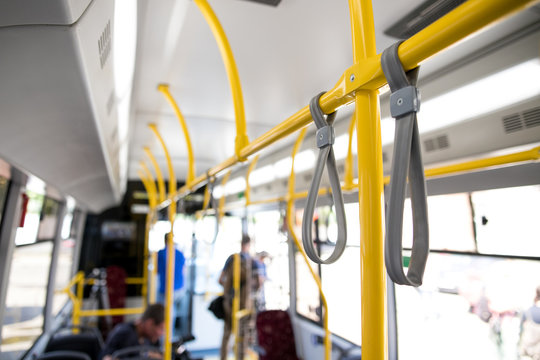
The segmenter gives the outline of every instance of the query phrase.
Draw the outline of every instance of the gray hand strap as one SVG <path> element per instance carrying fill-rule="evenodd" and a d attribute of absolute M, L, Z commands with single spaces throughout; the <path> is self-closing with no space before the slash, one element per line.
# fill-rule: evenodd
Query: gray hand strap
<path fill-rule="evenodd" d="M 390 182 L 390 194 L 388 202 L 386 218 L 385 262 L 389 276 L 396 284 L 415 286 L 421 286 L 429 249 L 429 234 L 425 183 L 416 113 L 419 109 L 420 104 L 418 91 L 415 87 L 418 75 L 418 68 L 412 70 L 406 74 L 398 56 L 398 49 L 400 41 L 384 51 L 381 57 L 381 65 L 391 90 L 390 104 L 392 116 L 396 119 L 396 126 Z M 411 257 L 407 275 L 404 274 L 402 259 L 402 232 L 404 203 L 408 173 L 413 220 L 413 243 Z"/>
<path fill-rule="evenodd" d="M 334 130 L 332 126 L 336 113 L 329 114 L 326 119 L 319 105 L 319 99 L 325 93 L 323 92 L 313 98 L 310 103 L 310 111 L 313 119 L 317 127 L 316 139 L 317 145 L 320 149 L 312 182 L 309 189 L 303 216 L 302 231 L 302 239 L 304 248 L 309 258 L 316 263 L 323 264 L 330 264 L 339 259 L 345 249 L 346 243 L 346 223 L 343 197 L 333 150 L 332 146 L 335 140 Z M 314 211 L 319 190 L 321 178 L 326 164 L 332 191 L 332 195 L 335 208 L 338 228 L 338 236 L 333 253 L 324 261 L 319 257 L 314 248 L 312 238 L 312 226 Z"/>

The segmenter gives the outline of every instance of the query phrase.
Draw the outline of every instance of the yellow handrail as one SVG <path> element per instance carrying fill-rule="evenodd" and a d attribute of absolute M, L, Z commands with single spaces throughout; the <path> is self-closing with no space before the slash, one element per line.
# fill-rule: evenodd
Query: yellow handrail
<path fill-rule="evenodd" d="M 206 0 L 194 0 L 204 17 L 210 27 L 219 48 L 226 70 L 228 76 L 235 109 L 236 127 L 237 132 L 235 142 L 235 156 L 238 161 L 245 161 L 248 156 L 242 156 L 240 152 L 249 142 L 246 130 L 245 112 L 240 81 L 237 68 L 231 48 L 224 31 L 217 17 Z"/>
<path fill-rule="evenodd" d="M 163 93 L 175 111 L 176 114 L 183 132 L 186 144 L 188 157 L 188 170 L 186 179 L 186 183 L 190 183 L 194 180 L 195 176 L 195 160 L 193 152 L 192 147 L 191 141 L 188 129 L 184 118 L 176 102 L 173 97 L 170 93 L 169 89 L 169 85 L 165 84 L 158 85 L 158 90 Z"/>
<path fill-rule="evenodd" d="M 173 239 L 173 227 L 176 214 L 176 202 L 172 201 L 168 209 L 169 219 L 171 226 L 171 230 L 168 234 L 166 248 L 167 256 L 166 266 L 167 270 L 165 296 L 165 333 L 164 356 L 165 360 L 171 358 L 172 319 L 171 315 L 173 306 L 173 280 L 175 272 L 175 253 Z M 176 191 L 176 179 L 171 159 L 166 145 L 155 124 L 152 123 L 148 125 L 158 139 L 163 149 L 167 161 L 169 173 L 169 197 L 173 197 Z"/>
<path fill-rule="evenodd" d="M 143 174 L 147 180 L 147 184 L 146 189 L 149 199 L 149 205 L 151 209 L 155 208 L 157 205 L 157 191 L 154 178 L 153 177 L 150 171 L 144 161 L 141 161 L 140 163 L 143 169 Z"/>
<path fill-rule="evenodd" d="M 246 180 L 245 199 L 246 199 L 245 204 L 247 207 L 251 202 L 251 187 L 249 183 L 249 178 L 257 163 L 259 159 L 259 155 L 258 155 L 254 157 L 254 158 L 251 162 L 246 173 L 245 182 Z"/>
<path fill-rule="evenodd" d="M 149 147 L 144 147 L 143 149 L 153 164 L 157 179 L 159 192 L 159 201 L 160 203 L 164 202 L 166 198 L 165 191 L 165 187 L 163 178 L 161 170 L 154 156 Z"/>
<path fill-rule="evenodd" d="M 328 323 L 328 307 L 326 298 L 323 292 L 322 285 L 320 279 L 311 266 L 303 248 L 299 241 L 294 229 L 293 219 L 294 205 L 295 180 L 294 163 L 295 157 L 305 136 L 307 128 L 301 129 L 301 131 L 294 145 L 292 153 L 292 162 L 288 185 L 287 208 L 287 226 L 290 234 L 298 250 L 303 256 L 305 263 L 317 285 L 321 297 L 322 307 L 324 308 L 323 317 L 323 325 L 325 334 L 324 338 L 325 360 L 329 360 L 331 355 L 331 348 L 332 348 Z"/>
<path fill-rule="evenodd" d="M 240 292 L 241 260 L 239 253 L 235 253 L 233 257 L 233 281 L 234 295 L 232 305 L 232 318 L 231 331 L 235 337 L 234 348 L 234 352 L 235 356 L 237 356 L 239 348 L 241 345 L 241 340 L 239 336 L 239 317 L 236 316 L 240 309 L 240 301 L 241 296 Z"/>
<path fill-rule="evenodd" d="M 378 95 L 376 90 L 358 90 L 355 94 L 355 118 L 357 138 L 357 153 L 360 232 L 360 260 L 361 288 L 362 299 L 361 308 L 362 356 L 368 359 L 387 359 L 387 350 L 386 291 L 386 274 L 384 264 L 383 241 L 383 210 L 382 205 L 384 200 L 382 151 L 380 125 L 380 115 L 378 105 Z M 374 21 L 371 0 L 349 0 L 354 64 L 359 64 L 376 55 Z"/>
<path fill-rule="evenodd" d="M 466 2 L 455 10 L 445 16 L 402 43 L 399 49 L 399 55 L 407 71 L 416 65 L 485 26 L 504 16 L 521 9 L 537 0 L 477 0 Z M 340 107 L 355 101 L 354 95 L 358 89 L 376 89 L 386 84 L 380 65 L 380 55 L 373 55 L 347 69 L 333 88 L 322 96 L 320 100 L 320 105 L 324 112 L 328 114 Z M 240 150 L 240 158 L 246 158 L 256 153 L 277 141 L 290 135 L 311 123 L 311 117 L 307 105 L 267 132 L 248 144 Z M 193 182 L 178 189 L 178 195 L 181 196 L 189 192 L 199 184 L 207 181 L 208 177 L 214 176 L 238 163 L 236 155 L 227 159 L 196 178 Z M 434 34 L 438 40 L 425 40 Z M 448 16 L 459 9 L 459 15 Z M 358 18 L 360 14 L 355 12 L 351 17 Z"/>

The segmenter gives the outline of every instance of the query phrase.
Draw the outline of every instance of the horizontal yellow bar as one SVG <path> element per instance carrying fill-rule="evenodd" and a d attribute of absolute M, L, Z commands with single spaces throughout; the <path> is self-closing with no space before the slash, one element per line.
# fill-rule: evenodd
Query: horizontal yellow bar
<path fill-rule="evenodd" d="M 128 278 L 130 277 L 126 278 L 126 284 L 130 285 L 134 285 L 143 284 L 145 283 L 145 281 L 144 277 L 140 278 Z"/>
<path fill-rule="evenodd" d="M 140 314 L 144 312 L 144 308 L 140 307 L 141 308 L 125 308 L 109 309 L 87 310 L 80 310 L 80 317 L 101 316 L 108 316 L 125 315 Z"/>
<path fill-rule="evenodd" d="M 440 167 L 425 170 L 425 177 L 433 177 L 452 174 L 462 172 L 477 170 L 514 163 L 528 161 L 535 161 L 540 159 L 540 147 L 536 147 L 529 150 L 511 154 L 476 160 Z M 386 176 L 383 183 L 388 184 L 390 180 L 390 176 Z"/>
<path fill-rule="evenodd" d="M 412 69 L 423 61 L 489 24 L 524 8 L 537 0 L 476 0 L 466 2 L 439 20 L 432 24 L 401 44 L 398 54 L 406 70 Z M 380 66 L 380 54 L 361 61 L 346 70 L 334 88 L 323 95 L 320 99 L 320 105 L 324 112 L 328 114 L 340 107 L 354 101 L 353 93 L 359 89 L 376 89 L 383 86 L 386 82 Z M 269 131 L 242 148 L 240 152 L 240 157 L 245 158 L 256 153 L 264 148 L 310 124 L 312 121 L 308 106 L 307 105 Z M 178 197 L 183 196 L 198 185 L 204 182 L 210 176 L 214 176 L 234 165 L 238 162 L 235 155 L 222 163 L 210 169 L 207 174 L 203 174 L 190 183 L 178 190 Z"/>

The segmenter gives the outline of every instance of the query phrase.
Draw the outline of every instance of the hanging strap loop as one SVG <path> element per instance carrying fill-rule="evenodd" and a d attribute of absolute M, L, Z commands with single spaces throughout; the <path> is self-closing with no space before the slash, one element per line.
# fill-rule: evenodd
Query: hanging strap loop
<path fill-rule="evenodd" d="M 396 125 L 390 183 L 389 197 L 386 216 L 385 262 L 389 277 L 397 284 L 413 286 L 417 287 L 421 285 L 429 251 L 429 236 L 426 193 L 424 173 L 421 155 L 419 134 L 416 114 L 420 107 L 420 98 L 416 85 L 418 74 L 418 67 L 410 71 L 406 75 L 398 55 L 398 47 L 402 42 L 398 42 L 384 51 L 381 57 L 382 68 L 391 90 L 390 103 L 391 114 L 396 120 Z M 407 274 L 404 274 L 402 256 L 402 232 L 404 203 L 406 191 L 407 173 L 409 182 L 413 221 L 413 241 L 412 252 Z"/>
<path fill-rule="evenodd" d="M 311 185 L 309 189 L 303 216 L 302 233 L 302 239 L 304 248 L 309 258 L 316 263 L 323 264 L 330 264 L 339 259 L 345 249 L 346 243 L 346 224 L 344 204 L 333 148 L 335 137 L 334 129 L 332 125 L 337 112 L 330 113 L 326 118 L 322 110 L 319 105 L 319 99 L 325 93 L 323 92 L 313 98 L 310 103 L 310 111 L 313 119 L 318 129 L 316 135 L 317 141 L 317 147 L 320 149 Z M 330 256 L 325 260 L 321 259 L 314 248 L 312 237 L 312 225 L 314 212 L 320 184 L 325 164 L 326 165 L 331 186 L 333 200 L 336 211 L 336 216 L 338 228 L 338 236 L 334 250 Z"/>

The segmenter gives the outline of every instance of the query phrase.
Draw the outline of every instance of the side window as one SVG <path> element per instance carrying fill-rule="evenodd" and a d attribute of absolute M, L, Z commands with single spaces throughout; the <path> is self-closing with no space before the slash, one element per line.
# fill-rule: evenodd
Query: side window
<path fill-rule="evenodd" d="M 318 288 L 301 253 L 297 250 L 295 253 L 296 283 L 296 313 L 320 324 L 322 324 L 321 302 Z M 301 228 L 303 212 L 303 209 L 297 209 L 295 215 L 295 222 L 294 227 L 295 232 L 299 238 L 298 240 L 301 242 Z M 320 267 L 308 259 L 311 268 L 320 276 Z M 312 238 L 316 241 L 316 235 Z"/>
<path fill-rule="evenodd" d="M 287 309 L 290 305 L 289 269 L 287 235 L 282 230 L 282 219 L 279 211 L 275 210 L 273 211 L 258 212 L 253 215 L 249 224 L 249 232 L 254 242 L 255 247 L 253 252 L 260 264 L 262 274 L 264 278 L 263 287 L 258 295 L 261 302 L 265 304 L 265 309 Z"/>
<path fill-rule="evenodd" d="M 1 350 L 2 354 L 9 353 L 13 358 L 17 358 L 30 348 L 33 343 L 40 334 L 44 323 L 43 313 L 45 305 L 47 286 L 53 247 L 53 241 L 36 242 L 39 229 L 40 218 L 44 197 L 35 193 L 27 192 L 20 195 L 29 200 L 26 205 L 26 215 L 22 217 L 15 239 L 15 243 L 7 289 L 5 314 L 2 326 L 2 341 Z"/>
<path fill-rule="evenodd" d="M 0 224 L 1 224 L 3 212 L 9 186 L 9 180 L 1 176 L 0 177 Z"/>

